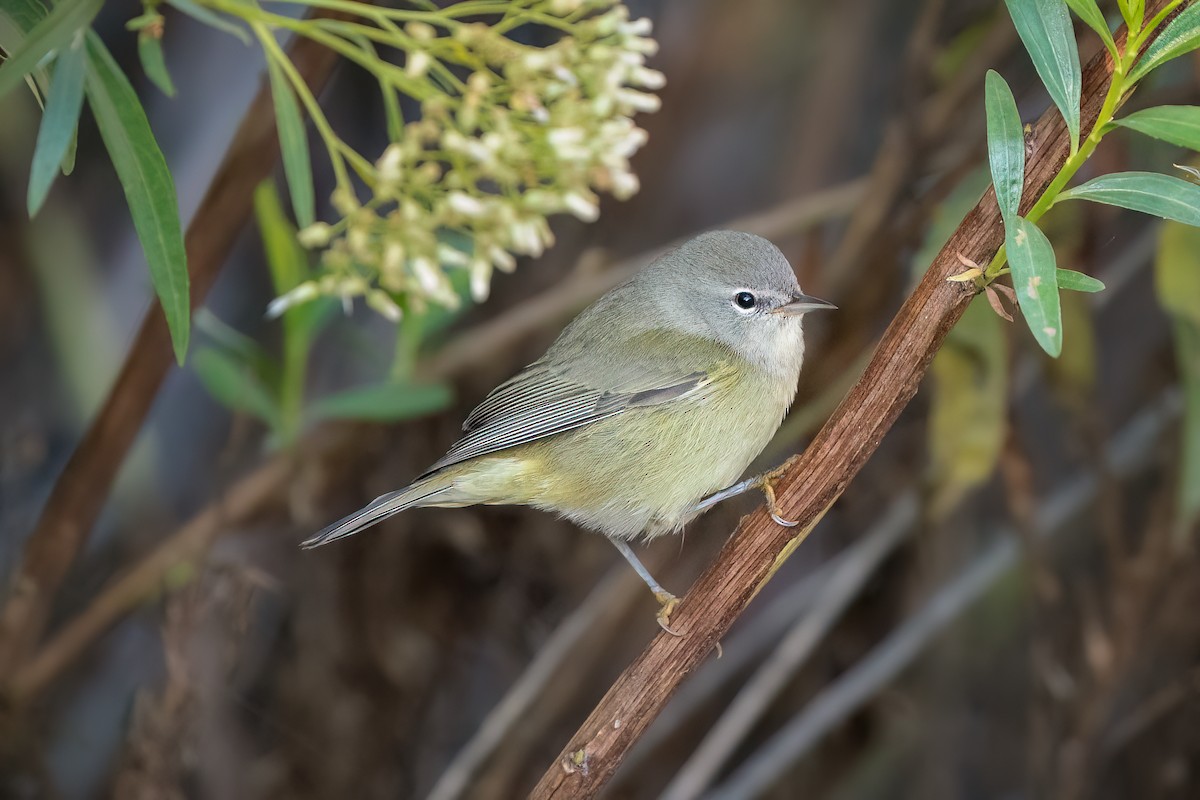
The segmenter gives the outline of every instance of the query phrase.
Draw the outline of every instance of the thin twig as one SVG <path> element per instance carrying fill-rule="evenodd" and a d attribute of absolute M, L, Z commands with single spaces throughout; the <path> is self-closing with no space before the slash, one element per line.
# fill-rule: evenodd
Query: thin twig
<path fill-rule="evenodd" d="M 803 713 L 793 719 L 710 795 L 705 800 L 738 800 L 755 797 L 771 786 L 827 733 L 891 681 L 920 654 L 933 637 L 953 621 L 1002 576 L 1019 563 L 1018 538 L 1006 525 L 992 537 L 995 541 L 954 578 L 933 594 L 920 610 L 807 705 Z M 1179 415 L 1182 405 L 1179 390 L 1171 389 L 1114 437 L 1106 455 L 1114 473 L 1127 477 L 1146 467 L 1163 432 Z M 1033 529 L 1042 537 L 1051 537 L 1091 506 L 1100 485 L 1094 473 L 1088 472 L 1071 480 L 1039 505 Z"/>
<path fill-rule="evenodd" d="M 0 616 L 0 685 L 13 675 L 41 638 L 56 592 L 91 531 L 121 465 L 175 360 L 163 312 L 155 304 L 147 313 L 108 396 L 53 487 L 38 524 L 29 537 Z M 271 174 L 279 152 L 271 93 L 264 83 L 247 110 L 225 156 L 189 226 L 185 238 L 193 310 L 203 302 L 250 214 L 253 189 Z M 303 37 L 289 47 L 289 56 L 314 92 L 321 89 L 336 63 L 337 55 Z"/>
<path fill-rule="evenodd" d="M 673 617 L 672 624 L 683 636 L 659 635 L 623 673 L 545 773 L 531 795 L 535 798 L 593 797 L 612 775 L 619 763 L 683 679 L 705 658 L 776 568 L 799 545 L 870 457 L 911 397 L 935 353 L 974 295 L 970 289 L 945 280 L 960 270 L 959 255 L 986 264 L 1000 247 L 1003 229 L 994 193 L 990 189 L 950 238 L 889 327 L 864 375 L 807 450 L 790 464 L 777 486 L 782 514 L 799 522 L 798 528 L 780 529 L 762 509 L 744 519 L 710 568 L 700 577 Z M 1047 110 L 1033 130 L 1025 180 L 1027 209 L 1043 193 L 1067 159 L 1069 138 L 1058 110 Z M 1081 116 L 1086 128 L 1094 124 L 1109 85 L 1111 66 L 1105 54 L 1093 59 L 1084 71 Z M 1151 0 L 1150 7 L 1161 7 L 1163 0 Z"/>

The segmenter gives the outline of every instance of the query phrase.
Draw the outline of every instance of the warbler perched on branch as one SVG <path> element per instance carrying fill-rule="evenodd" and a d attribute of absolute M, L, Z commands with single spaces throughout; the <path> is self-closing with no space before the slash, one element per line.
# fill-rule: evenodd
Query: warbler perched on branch
<path fill-rule="evenodd" d="M 342 538 L 411 507 L 459 507 L 480 504 L 527 505 L 554 512 L 607 536 L 648 585 L 661 605 L 658 620 L 665 630 L 678 600 L 658 584 L 629 547 L 629 541 L 675 532 L 713 504 L 756 487 L 764 489 L 773 518 L 786 525 L 775 506 L 770 473 L 733 484 L 773 436 L 794 397 L 804 354 L 802 319 L 807 312 L 835 306 L 802 293 L 786 257 L 771 242 L 749 233 L 717 231 L 702 234 L 663 256 L 589 306 L 568 325 L 544 356 L 492 391 L 465 420 L 463 438 L 409 486 L 384 495 L 302 543 L 311 548 Z"/>

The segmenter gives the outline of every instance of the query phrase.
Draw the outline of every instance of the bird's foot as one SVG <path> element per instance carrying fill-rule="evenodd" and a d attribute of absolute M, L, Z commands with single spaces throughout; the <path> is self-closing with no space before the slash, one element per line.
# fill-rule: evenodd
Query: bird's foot
<path fill-rule="evenodd" d="M 779 507 L 774 487 L 775 482 L 785 473 L 787 463 L 773 470 L 763 473 L 758 479 L 758 484 L 764 495 L 768 512 L 772 519 L 779 525 L 785 527 L 796 527 L 800 521 L 792 521 L 782 517 L 782 511 Z"/>
<path fill-rule="evenodd" d="M 680 603 L 680 599 L 665 590 L 654 592 L 654 597 L 660 605 L 660 609 L 656 617 L 657 622 L 662 629 L 669 634 L 675 636 L 681 636 L 682 634 L 669 626 L 669 617 Z"/>

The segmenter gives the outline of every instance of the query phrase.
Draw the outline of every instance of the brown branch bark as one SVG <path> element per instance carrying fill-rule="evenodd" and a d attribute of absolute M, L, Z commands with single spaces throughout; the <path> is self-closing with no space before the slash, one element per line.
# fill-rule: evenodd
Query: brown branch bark
<path fill-rule="evenodd" d="M 83 545 L 111 489 L 112 483 L 147 415 L 174 359 L 164 315 L 156 303 L 147 313 L 132 346 L 105 401 L 56 482 L 37 525 L 28 540 L 0 616 L 0 683 L 4 682 L 27 657 L 42 635 L 56 592 Z M 279 152 L 270 90 L 264 84 L 251 104 L 185 235 L 193 310 L 203 302 L 252 209 L 252 194 L 255 186 L 271 174 Z M 306 39 L 295 40 L 288 53 L 303 77 L 316 92 L 323 86 L 338 59 L 334 53 Z"/>
<path fill-rule="evenodd" d="M 697 581 L 671 620 L 682 636 L 659 634 L 612 686 L 533 789 L 533 799 L 594 797 L 684 678 L 705 659 L 775 569 L 810 532 L 872 454 L 916 390 L 928 364 L 974 295 L 972 289 L 945 279 L 962 271 L 959 254 L 986 265 L 1003 241 L 1003 227 L 993 190 L 989 191 L 957 228 L 888 328 L 864 374 L 803 455 L 793 458 L 776 489 L 785 517 L 801 522 L 797 529 L 781 528 L 761 509 L 744 518 L 713 564 Z M 1032 134 L 1032 152 L 1027 160 L 1023 208 L 1028 208 L 1044 191 L 1068 157 L 1068 135 L 1060 114 L 1052 107 L 1039 120 Z M 1084 68 L 1081 116 L 1085 132 L 1095 123 L 1107 89 L 1113 64 L 1104 50 Z M 1162 8 L 1167 0 L 1149 0 L 1147 18 Z M 1123 46 L 1123 28 L 1117 40 Z"/>

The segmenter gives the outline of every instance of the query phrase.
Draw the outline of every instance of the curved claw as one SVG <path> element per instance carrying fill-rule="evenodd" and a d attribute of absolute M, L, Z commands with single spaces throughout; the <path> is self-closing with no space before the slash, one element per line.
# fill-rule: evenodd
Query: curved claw
<path fill-rule="evenodd" d="M 656 616 L 656 620 L 661 628 L 670 635 L 677 636 L 682 636 L 682 633 L 674 629 L 669 626 L 669 618 L 680 602 L 678 598 L 668 592 L 655 592 L 655 597 L 661 606 L 659 612 Z"/>
<path fill-rule="evenodd" d="M 784 527 L 795 527 L 799 525 L 799 521 L 793 521 L 785 519 L 774 511 L 769 511 L 769 514 L 773 521 L 777 524 Z"/>
<path fill-rule="evenodd" d="M 767 474 L 763 479 L 761 487 L 765 496 L 767 508 L 770 516 L 775 523 L 784 527 L 795 527 L 799 525 L 799 521 L 793 521 L 785 519 L 781 514 L 777 501 L 773 485 L 774 478 Z"/>

